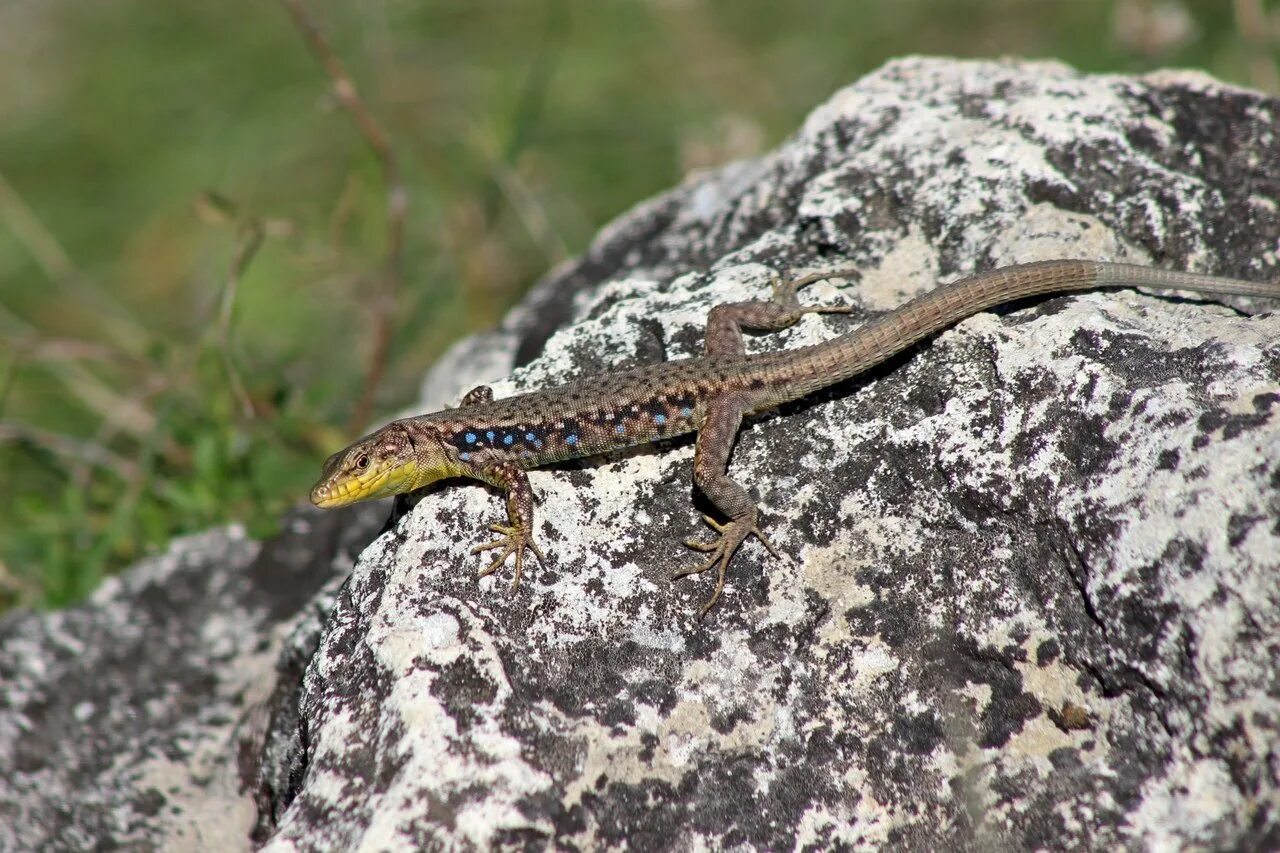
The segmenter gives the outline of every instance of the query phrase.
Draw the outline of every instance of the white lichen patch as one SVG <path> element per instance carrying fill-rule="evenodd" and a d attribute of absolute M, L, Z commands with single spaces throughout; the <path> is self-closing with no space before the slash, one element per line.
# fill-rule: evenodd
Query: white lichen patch
<path fill-rule="evenodd" d="M 936 252 L 917 227 L 910 227 L 906 235 L 895 242 L 874 267 L 864 271 L 857 290 L 857 301 L 871 310 L 888 311 L 898 307 L 910 299 L 932 289 L 941 283 Z"/>
<path fill-rule="evenodd" d="M 1036 698 L 1043 709 L 1041 713 L 1025 723 L 991 759 L 1001 761 L 1004 771 L 1012 773 L 1024 768 L 1031 768 L 1046 778 L 1056 772 L 1050 758 L 1059 749 L 1073 749 L 1076 760 L 1101 767 L 1108 755 L 1107 723 L 1116 710 L 1114 700 L 1092 693 L 1086 694 L 1080 685 L 1080 671 L 1066 664 L 1061 657 L 1047 663 L 1035 660 L 1035 649 L 1052 635 L 1040 628 L 1021 644 L 1028 653 L 1028 660 L 1015 662 L 1013 666 L 1021 677 L 1023 690 Z M 1076 717 L 1072 727 L 1065 724 L 1065 716 Z"/>
<path fill-rule="evenodd" d="M 1260 804 L 1248 802 L 1231 778 L 1230 768 L 1224 760 L 1195 759 L 1180 749 L 1179 761 L 1175 762 L 1170 774 L 1153 780 L 1143 787 L 1142 801 L 1129 817 L 1129 824 L 1123 828 L 1133 839 L 1141 839 L 1153 849 L 1179 849 L 1190 843 L 1205 843 L 1213 838 L 1213 830 L 1225 819 L 1253 814 Z"/>
<path fill-rule="evenodd" d="M 499 652 L 462 601 L 437 599 L 448 613 L 424 613 L 409 604 L 417 593 L 411 578 L 403 575 L 385 589 L 382 602 L 391 606 L 374 617 L 365 641 L 378 667 L 390 680 L 390 690 L 380 707 L 376 727 L 370 730 L 364 717 L 337 710 L 317 734 L 313 764 L 321 768 L 341 767 L 352 742 L 363 741 L 374 747 L 395 769 L 363 803 L 370 817 L 348 841 L 352 850 L 393 850 L 410 841 L 403 833 L 413 823 L 423 800 L 451 804 L 451 836 L 482 847 L 498 832 L 518 829 L 545 833 L 550 828 L 544 820 L 530 819 L 518 804 L 548 789 L 549 777 L 525 760 L 522 742 L 503 730 L 499 715 L 510 698 L 510 687 Z M 437 692 L 442 672 L 464 658 L 469 668 L 491 688 L 487 702 L 473 705 L 465 732 Z M 330 768 L 308 785 L 310 796 L 349 809 L 350 780 Z M 474 795 L 478 785 L 483 787 L 484 796 Z"/>
<path fill-rule="evenodd" d="M 636 704 L 636 723 L 620 733 L 583 718 L 560 720 L 566 731 L 586 748 L 574 781 L 567 786 L 564 799 L 570 806 L 580 801 L 584 793 L 598 789 L 602 784 L 637 785 L 660 781 L 676 787 L 710 754 L 726 751 L 748 754 L 769 753 L 773 747 L 794 737 L 794 721 L 786 707 L 762 700 L 775 686 L 779 673 L 774 670 L 758 671 L 752 678 L 742 678 L 747 662 L 754 660 L 741 635 L 728 636 L 723 650 L 707 662 L 695 662 L 684 669 L 675 689 L 680 698 L 673 708 L 661 713 L 650 705 Z M 718 731 L 712 720 L 715 715 L 738 718 L 727 732 Z M 771 775 L 757 773 L 757 785 L 766 790 L 771 783 Z"/>
<path fill-rule="evenodd" d="M 860 849 L 880 849 L 889 843 L 891 832 L 896 828 L 907 824 L 911 821 L 901 810 L 889 807 L 863 792 L 853 801 L 842 801 L 831 805 L 819 804 L 806 809 L 795 828 L 795 848 L 800 849 L 819 849 L 824 847 L 846 845 Z M 865 776 L 851 767 L 847 785 L 850 791 L 865 791 L 868 786 Z"/>
<path fill-rule="evenodd" d="M 1148 264 L 1150 259 L 1126 244 L 1098 218 L 1064 210 L 1045 203 L 1032 206 L 1007 229 L 994 238 L 991 248 L 992 260 L 998 267 L 1066 257 L 1080 259 L 1128 263 Z"/>
<path fill-rule="evenodd" d="M 705 706 L 696 702 L 678 704 L 670 713 L 662 714 L 650 706 L 636 705 L 636 724 L 619 734 L 585 719 L 561 721 L 567 733 L 582 743 L 585 753 L 576 769 L 576 778 L 565 786 L 562 796 L 566 806 L 579 804 L 583 795 L 606 783 L 637 784 L 649 781 L 660 781 L 676 787 L 690 770 L 690 751 L 705 735 L 708 721 Z M 646 735 L 656 736 L 657 745 L 648 758 L 643 756 L 647 751 L 644 739 Z"/>

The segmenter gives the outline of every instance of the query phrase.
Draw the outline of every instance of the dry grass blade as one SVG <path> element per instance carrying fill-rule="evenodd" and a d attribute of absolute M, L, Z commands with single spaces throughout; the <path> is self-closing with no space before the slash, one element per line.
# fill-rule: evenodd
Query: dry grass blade
<path fill-rule="evenodd" d="M 536 196 L 516 170 L 501 156 L 486 136 L 477 130 L 472 135 L 473 142 L 487 162 L 494 185 L 510 205 L 527 233 L 543 254 L 549 265 L 553 266 L 568 257 L 568 249 Z"/>
<path fill-rule="evenodd" d="M 135 438 L 142 438 L 151 434 L 156 428 L 156 419 L 153 413 L 133 400 L 121 395 L 86 369 L 75 362 L 51 361 L 45 364 L 47 370 L 65 384 L 77 399 L 106 422 L 115 426 Z M 40 338 L 39 333 L 20 318 L 0 305 L 0 333 L 11 337 Z"/>
<path fill-rule="evenodd" d="M 134 462 L 114 453 L 101 445 L 34 427 L 10 422 L 0 422 L 0 443 L 25 443 L 49 451 L 55 455 L 108 470 L 127 482 L 136 482 L 140 476 L 140 470 Z"/>
<path fill-rule="evenodd" d="M 51 361 L 85 361 L 136 365 L 139 361 L 129 354 L 120 351 L 112 346 L 88 340 L 68 338 L 24 338 L 13 342 L 12 349 L 25 359 L 38 362 Z"/>
<path fill-rule="evenodd" d="M 220 225 L 233 224 L 237 227 L 236 249 L 225 280 L 219 304 L 217 325 L 218 347 L 231 390 L 245 417 L 251 419 L 257 415 L 257 411 L 244 385 L 234 359 L 232 337 L 236 301 L 240 282 L 267 237 L 295 237 L 299 229 L 292 221 L 244 215 L 234 201 L 214 191 L 207 191 L 197 196 L 194 202 L 194 208 L 198 216 L 207 223 Z"/>
<path fill-rule="evenodd" d="M 67 288 L 75 299 L 99 312 L 98 318 L 117 346 L 135 353 L 141 352 L 146 338 L 145 330 L 131 313 L 102 288 L 87 278 L 78 270 L 66 249 L 1 172 L 0 174 L 0 218 L 34 259 L 47 279 L 62 288 Z"/>
<path fill-rule="evenodd" d="M 232 354 L 232 333 L 235 301 L 239 283 L 246 269 L 263 242 L 264 230 L 261 222 L 255 218 L 248 218 L 242 221 L 235 255 L 224 286 L 219 313 L 218 329 L 220 353 L 231 389 L 246 418 L 252 418 L 256 415 L 253 403 L 244 386 Z"/>
<path fill-rule="evenodd" d="M 0 173 L 0 214 L 18 239 L 29 251 L 46 275 L 50 280 L 61 280 L 69 278 L 77 272 L 68 254 L 54 235 L 50 232 L 4 176 Z"/>
<path fill-rule="evenodd" d="M 364 104 L 353 82 L 302 0 L 281 0 L 311 51 L 332 81 L 334 95 L 342 107 L 352 118 L 365 141 L 379 162 L 387 192 L 387 237 L 382 286 L 369 302 L 372 311 L 373 333 L 361 395 L 351 415 L 348 428 L 352 434 L 360 432 L 371 416 L 377 390 L 384 376 L 394 328 L 398 299 L 403 277 L 403 252 L 405 220 L 408 206 L 408 194 L 402 182 L 397 159 L 387 135 Z"/>

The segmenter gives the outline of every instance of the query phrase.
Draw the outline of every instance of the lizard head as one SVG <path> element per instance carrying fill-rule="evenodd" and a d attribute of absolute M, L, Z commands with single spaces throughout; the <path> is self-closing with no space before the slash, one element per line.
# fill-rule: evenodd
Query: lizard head
<path fill-rule="evenodd" d="M 440 443 L 425 435 L 416 435 L 399 422 L 392 422 L 333 455 L 325 462 L 321 477 L 310 493 L 311 502 L 320 508 L 336 508 L 360 501 L 408 492 L 455 474 Z"/>

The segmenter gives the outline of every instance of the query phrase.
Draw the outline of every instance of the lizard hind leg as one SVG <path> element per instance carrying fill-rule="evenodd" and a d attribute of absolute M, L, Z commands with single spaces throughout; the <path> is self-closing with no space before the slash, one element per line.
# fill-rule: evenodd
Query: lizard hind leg
<path fill-rule="evenodd" d="M 810 274 L 801 277 L 788 279 L 775 279 L 773 286 L 774 292 L 774 302 L 796 312 L 797 316 L 810 313 L 850 313 L 854 307 L 849 305 L 826 306 L 816 305 L 802 305 L 798 299 L 798 292 L 809 285 L 820 281 L 837 278 L 851 278 L 860 274 L 857 269 L 838 269 Z"/>
<path fill-rule="evenodd" d="M 853 308 L 847 305 L 829 306 L 814 305 L 804 306 L 798 300 L 798 291 L 808 285 L 824 279 L 850 276 L 854 271 L 845 270 L 813 274 L 793 279 L 775 279 L 773 286 L 773 298 L 769 300 L 754 300 L 716 305 L 709 313 L 704 339 L 705 352 L 709 355 L 726 355 L 741 356 L 746 353 L 742 333 L 743 329 L 771 332 L 786 329 L 798 321 L 803 315 L 813 313 L 849 313 Z"/>
<path fill-rule="evenodd" d="M 704 519 L 717 535 L 712 541 L 688 540 L 686 546 L 709 555 L 702 563 L 677 571 L 673 579 L 717 569 L 717 582 L 711 597 L 701 608 L 699 618 L 704 617 L 717 602 L 724 588 L 729 562 L 742 543 L 754 533 L 772 555 L 778 556 L 777 552 L 763 535 L 758 526 L 758 509 L 743 487 L 726 474 L 727 463 L 743 414 L 744 402 L 735 398 L 720 398 L 709 403 L 706 416 L 699 428 L 695 452 L 694 479 L 699 488 L 730 521 L 722 524 L 709 517 Z"/>
<path fill-rule="evenodd" d="M 709 571 L 713 566 L 717 567 L 717 581 L 712 595 L 699 611 L 699 619 L 703 618 L 717 602 L 723 591 L 726 581 L 728 563 L 736 550 L 748 536 L 754 534 L 773 557 L 780 557 L 779 553 L 760 530 L 757 523 L 749 527 L 731 522 L 722 525 L 709 516 L 704 516 L 704 520 L 719 536 L 714 540 L 709 542 L 690 538 L 683 543 L 689 548 L 710 554 L 704 562 L 677 571 L 672 575 L 672 580 Z"/>

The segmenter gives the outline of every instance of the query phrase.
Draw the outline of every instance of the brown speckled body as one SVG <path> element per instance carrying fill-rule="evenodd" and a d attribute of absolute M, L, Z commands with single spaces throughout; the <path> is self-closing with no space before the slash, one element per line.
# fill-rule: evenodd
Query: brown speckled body
<path fill-rule="evenodd" d="M 408 429 L 431 433 L 456 451 L 459 463 L 473 462 L 480 454 L 500 454 L 526 469 L 575 458 L 590 456 L 695 431 L 705 401 L 724 392 L 759 392 L 764 385 L 751 360 L 738 357 L 705 357 L 674 361 L 584 379 L 558 387 L 445 410 L 400 421 Z"/>
<path fill-rule="evenodd" d="M 709 312 L 704 356 L 621 371 L 495 401 L 485 385 L 471 391 L 458 408 L 396 421 L 331 458 L 311 498 L 322 507 L 418 488 L 441 477 L 467 477 L 487 482 L 507 492 L 510 526 L 494 526 L 503 538 L 477 548 L 503 548 L 487 574 L 514 553 L 518 584 L 524 550 L 532 550 L 533 496 L 525 470 L 697 431 L 693 479 L 729 522 L 707 521 L 720 535 L 715 541 L 686 543 L 711 556 L 681 575 L 718 567 L 718 583 L 704 613 L 719 597 L 729 559 L 748 535 L 759 534 L 756 506 L 742 486 L 726 475 L 728 457 L 743 417 L 850 378 L 965 317 L 999 304 L 1036 295 L 1118 286 L 1139 286 L 1280 299 L 1280 286 L 1127 265 L 1064 260 L 1020 265 L 978 274 L 938 288 L 832 341 L 793 350 L 747 356 L 741 329 L 772 331 L 789 327 L 805 313 L 838 313 L 848 309 L 801 306 L 795 294 L 806 284 L 842 273 L 823 273 L 779 285 L 774 300 L 721 304 Z M 380 486 L 348 487 L 367 470 L 372 456 L 387 470 L 405 472 L 390 485 L 386 472 L 373 478 Z"/>

